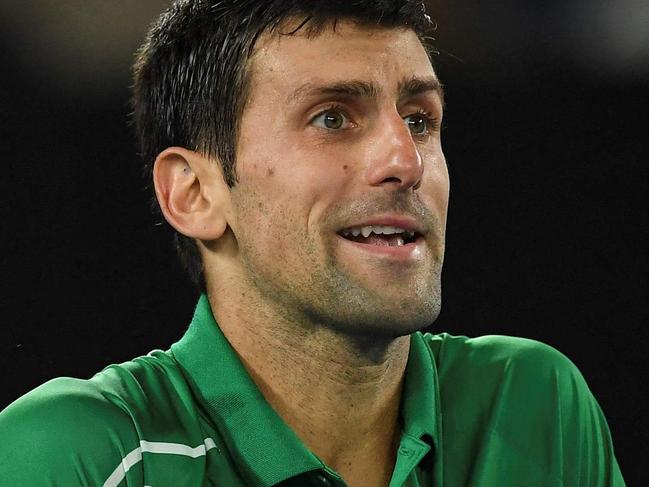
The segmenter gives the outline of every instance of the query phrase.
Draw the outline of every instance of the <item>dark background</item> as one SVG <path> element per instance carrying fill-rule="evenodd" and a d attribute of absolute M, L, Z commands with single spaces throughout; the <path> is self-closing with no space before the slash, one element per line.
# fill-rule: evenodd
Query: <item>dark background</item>
<path fill-rule="evenodd" d="M 649 3 L 641 0 L 457 2 L 431 2 L 429 12 L 437 21 L 438 70 L 447 90 L 444 146 L 452 179 L 445 267 L 443 312 L 431 330 L 472 336 L 496 333 L 536 338 L 558 348 L 578 365 L 607 416 L 621 468 L 629 486 L 639 486 L 647 476 L 647 378 L 649 269 L 647 255 L 648 159 Z M 5 0 L 0 5 L 0 127 L 2 210 L 0 366 L 0 409 L 27 391 L 56 376 L 88 377 L 107 365 L 168 346 L 181 336 L 191 317 L 197 296 L 176 262 L 167 228 L 151 216 L 134 140 L 128 121 L 129 66 L 148 25 L 167 2 L 159 0 L 31 1 Z"/>

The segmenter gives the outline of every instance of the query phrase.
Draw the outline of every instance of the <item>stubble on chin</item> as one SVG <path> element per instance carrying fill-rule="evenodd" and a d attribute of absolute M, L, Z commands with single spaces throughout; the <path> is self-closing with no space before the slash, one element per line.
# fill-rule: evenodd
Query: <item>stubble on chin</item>
<path fill-rule="evenodd" d="M 392 339 L 418 331 L 433 323 L 441 311 L 441 264 L 434 260 L 431 267 L 415 278 L 414 282 L 400 283 L 396 282 L 386 283 L 379 282 L 366 272 L 354 272 L 338 261 L 333 250 L 327 249 L 323 270 L 312 275 L 309 287 L 311 291 L 311 299 L 308 312 L 310 320 L 350 336 Z"/>

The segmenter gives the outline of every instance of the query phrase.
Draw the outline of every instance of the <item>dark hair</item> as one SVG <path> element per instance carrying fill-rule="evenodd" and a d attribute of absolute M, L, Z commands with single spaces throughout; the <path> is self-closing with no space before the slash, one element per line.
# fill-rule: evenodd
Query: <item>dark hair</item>
<path fill-rule="evenodd" d="M 150 185 L 153 164 L 158 154 L 166 148 L 175 145 L 197 151 L 219 161 L 227 184 L 231 187 L 236 183 L 235 163 L 238 128 L 250 85 L 248 61 L 261 34 L 274 31 L 292 19 L 298 20 L 299 26 L 287 34 L 293 34 L 302 29 L 310 36 L 316 35 L 328 26 L 335 27 L 338 20 L 347 19 L 366 26 L 397 27 L 409 28 L 416 32 L 428 52 L 432 56 L 431 34 L 434 26 L 421 0 L 176 0 L 151 27 L 144 43 L 138 51 L 134 67 L 133 114 L 144 164 L 144 173 Z M 203 267 L 195 241 L 175 231 L 174 243 L 179 256 L 191 279 L 201 291 L 205 291 Z M 151 208 L 160 217 L 160 208 L 154 195 Z"/>

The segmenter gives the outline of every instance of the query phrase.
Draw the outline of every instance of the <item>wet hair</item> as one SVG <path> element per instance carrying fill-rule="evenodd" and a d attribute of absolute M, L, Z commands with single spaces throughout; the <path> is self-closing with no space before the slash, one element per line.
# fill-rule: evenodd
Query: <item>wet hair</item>
<path fill-rule="evenodd" d="M 144 42 L 137 52 L 134 65 L 133 116 L 144 165 L 144 174 L 150 186 L 153 164 L 158 154 L 169 146 L 181 146 L 198 152 L 220 163 L 226 183 L 232 188 L 236 183 L 236 151 L 239 124 L 251 84 L 248 63 L 260 34 L 276 32 L 290 36 L 301 30 L 308 36 L 316 36 L 329 26 L 335 30 L 337 21 L 350 20 L 360 25 L 390 28 L 409 28 L 415 32 L 431 57 L 433 53 L 432 39 L 433 23 L 426 13 L 423 1 L 410 0 L 176 0 L 151 27 Z M 175 231 L 174 244 L 181 261 L 194 284 L 203 292 L 205 288 L 202 261 L 195 241 Z M 152 208 L 159 218 L 161 213 L 157 199 L 153 195 Z M 282 28 L 294 20 L 297 26 L 285 33 Z"/>

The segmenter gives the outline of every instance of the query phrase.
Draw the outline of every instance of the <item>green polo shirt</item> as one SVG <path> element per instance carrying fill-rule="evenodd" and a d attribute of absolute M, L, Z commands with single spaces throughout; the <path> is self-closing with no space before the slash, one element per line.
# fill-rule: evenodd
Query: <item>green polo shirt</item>
<path fill-rule="evenodd" d="M 157 350 L 126 363 L 110 366 L 88 380 L 57 378 L 23 396 L 0 413 L 0 486 L 64 486 L 142 487 L 345 486 L 340 476 L 309 450 L 265 400 L 215 322 L 206 296 L 201 296 L 192 322 L 184 337 L 167 351 Z M 606 420 L 576 366 L 556 350 L 536 341 L 502 336 L 468 337 L 413 333 L 400 412 L 403 432 L 390 487 L 467 486 L 532 487 L 625 486 L 615 458 Z"/>

